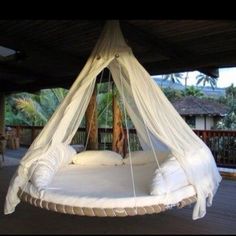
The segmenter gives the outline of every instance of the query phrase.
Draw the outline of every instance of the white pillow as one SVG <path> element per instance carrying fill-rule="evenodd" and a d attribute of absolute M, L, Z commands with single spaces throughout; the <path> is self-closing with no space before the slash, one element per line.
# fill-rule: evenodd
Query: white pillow
<path fill-rule="evenodd" d="M 184 171 L 177 160 L 176 159 L 172 157 L 161 165 L 161 171 L 160 169 L 156 169 L 152 183 L 151 187 L 151 191 L 150 194 L 153 195 L 161 195 L 169 193 L 177 190 L 188 185 L 189 185 L 189 183 L 186 176 Z M 162 170 L 162 175 L 161 173 Z"/>
<path fill-rule="evenodd" d="M 81 165 L 122 165 L 122 161 L 123 159 L 121 155 L 115 152 L 106 150 L 98 150 L 94 151 L 86 151 L 79 153 L 78 154 L 74 156 L 72 161 L 74 164 Z"/>
<path fill-rule="evenodd" d="M 42 161 L 38 162 L 40 163 L 35 162 L 31 165 L 29 175 L 30 173 L 31 178 L 30 179 L 31 183 L 37 188 L 40 189 L 44 188 L 52 181 L 54 174 L 55 174 L 54 169 L 51 168 L 50 165 L 46 164 L 47 163 L 42 163 Z"/>
<path fill-rule="evenodd" d="M 155 156 L 152 150 L 147 150 L 149 151 L 135 151 L 130 153 L 131 155 L 132 165 L 141 165 L 149 163 L 156 162 Z M 163 163 L 166 160 L 170 157 L 170 154 L 168 152 L 164 152 L 156 151 L 156 156 L 159 164 Z M 125 158 L 123 159 L 123 163 L 126 164 L 130 164 L 130 157 L 129 153 L 127 153 Z"/>
<path fill-rule="evenodd" d="M 84 147 L 85 149 L 84 145 L 80 144 L 72 144 L 71 147 L 73 147 L 76 151 L 78 153 L 84 151 Z"/>
<path fill-rule="evenodd" d="M 73 157 L 76 153 L 75 148 L 74 150 L 71 146 L 64 144 L 60 144 L 51 148 L 36 161 L 32 164 L 29 170 L 29 176 L 30 180 L 35 187 L 40 189 L 46 187 L 52 180 L 54 176 L 58 169 L 65 165 L 70 163 L 71 162 Z"/>

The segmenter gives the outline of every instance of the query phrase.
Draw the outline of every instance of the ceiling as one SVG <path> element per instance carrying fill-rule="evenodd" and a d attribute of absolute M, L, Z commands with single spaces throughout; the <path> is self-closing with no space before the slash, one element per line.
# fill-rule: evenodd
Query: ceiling
<path fill-rule="evenodd" d="M 104 20 L 99 21 L 93 20 L 0 20 L 0 45 L 17 51 L 14 57 L 4 60 L 0 60 L 0 92 L 4 92 L 8 93 L 18 91 L 36 91 L 43 88 L 60 87 L 69 88 L 81 70 L 96 43 L 105 22 Z M 153 75 L 198 70 L 208 75 L 218 77 L 218 67 L 232 67 L 236 66 L 236 21 L 230 20 L 122 20 L 120 22 L 122 30 L 127 42 L 132 49 L 136 57 L 149 73 Z"/>

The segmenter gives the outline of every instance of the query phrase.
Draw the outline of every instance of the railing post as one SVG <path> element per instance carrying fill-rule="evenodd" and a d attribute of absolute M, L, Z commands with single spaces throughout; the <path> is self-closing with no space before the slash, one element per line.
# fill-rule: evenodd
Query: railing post
<path fill-rule="evenodd" d="M 16 127 L 16 135 L 19 139 L 20 135 L 20 126 L 18 124 Z"/>
<path fill-rule="evenodd" d="M 100 149 L 101 145 L 101 130 L 102 129 L 98 128 L 98 146 Z"/>
<path fill-rule="evenodd" d="M 203 136 L 203 140 L 207 145 L 207 142 L 208 136 L 206 131 L 204 130 L 202 134 Z"/>
<path fill-rule="evenodd" d="M 0 93 L 0 134 L 4 136 L 5 136 L 5 97 L 4 93 Z"/>

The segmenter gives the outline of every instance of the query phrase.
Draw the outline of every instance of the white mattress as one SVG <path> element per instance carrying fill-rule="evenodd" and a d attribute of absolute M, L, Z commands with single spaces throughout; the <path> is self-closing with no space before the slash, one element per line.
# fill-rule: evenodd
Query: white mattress
<path fill-rule="evenodd" d="M 136 197 L 135 198 L 133 192 L 130 165 L 112 166 L 101 166 L 89 167 L 74 165 L 69 165 L 60 169 L 54 177 L 53 181 L 48 186 L 48 187 L 40 192 L 40 198 L 46 201 L 73 206 L 97 208 L 118 208 L 153 205 L 162 203 L 166 205 L 171 204 L 175 204 L 183 199 L 194 195 L 195 191 L 192 184 L 166 195 L 156 196 L 150 196 L 150 188 L 152 181 L 154 171 L 156 167 L 153 163 L 139 166 L 133 166 L 134 177 Z M 38 199 L 39 193 L 30 182 L 24 190 Z"/>

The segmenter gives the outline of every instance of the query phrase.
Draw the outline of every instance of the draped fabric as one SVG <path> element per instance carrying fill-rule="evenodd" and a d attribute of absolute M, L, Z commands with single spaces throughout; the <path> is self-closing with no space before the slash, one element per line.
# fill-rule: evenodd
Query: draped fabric
<path fill-rule="evenodd" d="M 29 168 L 33 163 L 41 158 L 54 147 L 62 143 L 69 144 L 76 132 L 81 122 L 95 86 L 96 78 L 99 73 L 105 68 L 109 69 L 120 94 L 124 95 L 124 104 L 129 115 L 137 131 L 140 143 L 144 150 L 165 150 L 171 152 L 176 158 L 184 170 L 189 181 L 195 188 L 197 195 L 197 201 L 194 207 L 193 214 L 193 219 L 197 219 L 203 217 L 206 212 L 206 207 L 212 204 L 213 197 L 216 192 L 221 179 L 220 175 L 211 152 L 205 144 L 191 129 L 180 116 L 148 73 L 136 59 L 132 51 L 125 41 L 117 21 L 109 21 L 106 25 L 95 47 L 87 61 L 86 64 L 72 86 L 68 94 L 39 135 L 32 144 L 23 158 L 16 172 L 11 181 L 6 198 L 5 205 L 5 215 L 14 212 L 16 206 L 20 201 L 17 195 L 20 186 L 23 190 L 29 179 Z"/>

